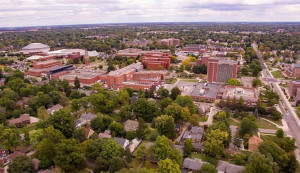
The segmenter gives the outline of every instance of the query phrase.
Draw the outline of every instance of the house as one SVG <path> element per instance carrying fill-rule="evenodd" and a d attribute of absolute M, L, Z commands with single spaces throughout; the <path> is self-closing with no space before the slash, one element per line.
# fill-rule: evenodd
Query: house
<path fill-rule="evenodd" d="M 93 136 L 94 132 L 94 131 L 89 124 L 88 126 L 87 124 L 86 129 L 86 135 L 88 139 L 92 134 Z"/>
<path fill-rule="evenodd" d="M 59 104 L 57 104 L 51 107 L 52 108 L 47 109 L 47 111 L 51 116 L 54 112 L 58 111 L 64 107 Z"/>
<path fill-rule="evenodd" d="M 138 124 L 138 121 L 134 120 L 127 120 L 124 124 L 124 129 L 126 132 L 131 131 L 135 132 L 137 130 L 139 122 Z"/>
<path fill-rule="evenodd" d="M 76 120 L 76 127 L 79 127 L 85 124 L 90 123 L 91 120 L 97 117 L 98 116 L 94 114 L 87 112 L 89 113 L 84 112 L 86 113 L 82 113 L 80 118 Z"/>
<path fill-rule="evenodd" d="M 244 168 L 246 167 L 242 166 L 231 164 L 228 162 L 219 160 L 218 164 L 216 168 L 219 173 L 237 173 L 242 172 L 246 169 Z"/>
<path fill-rule="evenodd" d="M 253 151 L 258 150 L 258 147 L 261 142 L 262 142 L 264 141 L 260 138 L 254 135 L 254 137 L 253 135 L 250 139 L 249 137 L 248 144 L 248 149 L 249 151 Z"/>
<path fill-rule="evenodd" d="M 109 130 L 105 130 L 104 133 L 99 133 L 98 137 L 99 135 L 99 138 L 111 138 L 111 131 Z"/>
<path fill-rule="evenodd" d="M 202 102 L 195 102 L 195 105 L 198 106 L 198 113 L 201 113 L 199 114 L 204 115 L 208 113 L 209 111 L 210 113 L 210 108 L 213 106 L 211 104 Z"/>
<path fill-rule="evenodd" d="M 199 151 L 203 149 L 203 147 L 201 143 L 201 142 L 204 132 L 203 128 L 195 126 L 193 126 L 188 132 L 188 130 L 184 132 L 182 139 L 183 141 L 187 139 L 191 139 L 193 144 L 193 147 L 194 149 Z"/>
<path fill-rule="evenodd" d="M 189 158 L 185 158 L 183 162 L 183 166 L 182 164 L 183 169 L 182 172 L 184 172 L 197 171 L 201 169 L 201 167 L 207 162 L 204 162 L 200 159 L 197 158 L 193 159 Z"/>
<path fill-rule="evenodd" d="M 15 125 L 17 127 L 21 127 L 23 125 L 30 124 L 30 115 L 28 114 L 23 114 L 18 118 L 10 120 L 8 120 L 8 124 L 11 125 Z"/>
<path fill-rule="evenodd" d="M 114 137 L 114 140 L 125 149 L 126 148 L 129 146 L 129 141 L 126 139 L 122 138 Z"/>
<path fill-rule="evenodd" d="M 142 141 L 143 140 L 138 140 L 138 138 L 134 138 L 131 142 L 129 148 L 130 152 L 133 153 L 138 146 L 139 146 Z"/>

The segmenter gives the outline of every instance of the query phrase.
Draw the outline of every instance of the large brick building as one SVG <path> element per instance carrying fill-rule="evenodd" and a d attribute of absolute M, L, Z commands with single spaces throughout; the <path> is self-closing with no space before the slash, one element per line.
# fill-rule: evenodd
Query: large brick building
<path fill-rule="evenodd" d="M 254 88 L 250 87 L 246 87 L 236 86 L 226 85 L 225 88 L 222 98 L 223 100 L 227 100 L 228 98 L 232 101 L 235 96 L 236 100 L 238 100 L 241 98 L 243 98 L 245 104 L 250 105 L 256 104 L 258 100 L 259 96 L 259 92 Z"/>
<path fill-rule="evenodd" d="M 290 65 L 287 65 L 284 72 L 285 72 L 285 74 L 289 77 L 295 78 L 299 78 L 300 76 L 300 64 L 294 64 Z"/>
<path fill-rule="evenodd" d="M 145 68 L 149 68 L 153 70 L 161 70 L 161 68 L 165 69 L 169 68 L 169 67 L 171 63 L 171 56 L 172 58 L 170 51 L 164 52 L 156 52 L 152 51 L 154 52 L 148 52 L 142 56 L 142 62 Z"/>
<path fill-rule="evenodd" d="M 238 63 L 236 61 L 230 60 L 220 60 L 217 58 L 211 58 L 208 60 L 207 73 L 207 78 L 208 82 L 215 82 L 226 83 L 228 79 L 232 78 L 236 78 L 238 69 L 237 67 Z"/>
<path fill-rule="evenodd" d="M 169 47 L 174 46 L 179 46 L 180 44 L 180 40 L 179 39 L 171 38 L 167 38 L 169 39 L 165 39 L 159 40 L 157 42 L 158 44 L 165 45 Z"/>
<path fill-rule="evenodd" d="M 289 83 L 288 87 L 288 91 L 290 96 L 295 97 L 297 92 L 297 89 L 300 88 L 300 81 L 292 81 L 292 79 Z"/>
<path fill-rule="evenodd" d="M 28 75 L 33 76 L 40 77 L 44 75 L 42 74 L 46 74 L 49 73 L 51 69 L 57 67 L 61 66 L 62 63 L 61 60 L 49 59 L 51 60 L 41 61 L 34 61 L 33 64 L 33 68 L 28 71 Z"/>

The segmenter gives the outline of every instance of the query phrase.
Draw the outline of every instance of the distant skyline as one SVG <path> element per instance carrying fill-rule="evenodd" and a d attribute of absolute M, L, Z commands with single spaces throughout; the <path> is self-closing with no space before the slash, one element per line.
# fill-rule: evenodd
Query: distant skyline
<path fill-rule="evenodd" d="M 2 0 L 0 8 L 0 27 L 40 26 L 51 25 L 95 24 L 106 23 L 132 23 L 155 22 L 300 22 L 300 0 Z"/>

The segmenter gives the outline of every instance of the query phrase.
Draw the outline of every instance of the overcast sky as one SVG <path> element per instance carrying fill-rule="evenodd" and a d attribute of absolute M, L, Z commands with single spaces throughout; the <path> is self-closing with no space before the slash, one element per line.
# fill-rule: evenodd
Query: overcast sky
<path fill-rule="evenodd" d="M 125 23 L 148 22 L 210 22 L 245 21 L 255 22 L 272 21 L 300 21 L 300 0 L 0 0 L 0 27 L 29 26 L 79 24 L 112 23 Z"/>

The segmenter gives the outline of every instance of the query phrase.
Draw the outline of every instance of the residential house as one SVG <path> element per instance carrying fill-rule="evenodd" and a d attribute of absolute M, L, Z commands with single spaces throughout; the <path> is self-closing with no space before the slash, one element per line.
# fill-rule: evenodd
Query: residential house
<path fill-rule="evenodd" d="M 182 164 L 183 169 L 182 172 L 184 172 L 197 171 L 201 169 L 201 167 L 207 162 L 204 162 L 200 159 L 197 158 L 193 159 L 189 158 L 185 158 L 183 162 L 183 166 Z"/>
<path fill-rule="evenodd" d="M 57 104 L 53 106 L 48 109 L 47 108 L 47 112 L 51 115 L 55 112 L 58 111 L 64 107 L 59 104 Z"/>
<path fill-rule="evenodd" d="M 87 125 L 86 128 L 86 137 L 88 138 L 92 135 L 94 134 L 94 130 L 92 129 L 90 125 Z"/>
<path fill-rule="evenodd" d="M 33 161 L 32 162 L 34 166 L 34 170 L 37 171 L 39 168 L 40 160 L 39 160 L 35 158 L 31 160 Z"/>
<path fill-rule="evenodd" d="M 237 173 L 242 172 L 246 169 L 244 168 L 246 167 L 242 166 L 231 164 L 228 162 L 219 160 L 218 164 L 216 168 L 218 172 L 219 173 Z"/>
<path fill-rule="evenodd" d="M 202 143 L 201 142 L 204 132 L 203 128 L 195 126 L 194 126 L 189 130 L 185 131 L 185 132 L 182 138 L 183 141 L 187 139 L 191 139 L 195 150 L 202 150 L 202 145 L 198 145 Z"/>
<path fill-rule="evenodd" d="M 258 150 L 258 147 L 261 142 L 262 142 L 264 141 L 260 138 L 254 135 L 254 137 L 253 135 L 250 139 L 249 137 L 248 144 L 248 149 L 249 151 L 253 151 Z"/>
<path fill-rule="evenodd" d="M 80 115 L 82 116 L 80 118 L 76 120 L 76 127 L 79 127 L 85 124 L 90 123 L 91 120 L 97 117 L 97 115 L 90 113 L 86 113 L 86 112 Z"/>
<path fill-rule="evenodd" d="M 30 124 L 30 115 L 28 114 L 23 114 L 18 118 L 10 120 L 8 120 L 8 124 L 11 125 L 15 125 L 17 127 L 21 127 L 23 125 Z"/>
<path fill-rule="evenodd" d="M 105 130 L 104 133 L 99 133 L 98 137 L 99 135 L 99 138 L 111 138 L 111 131 L 109 130 Z"/>
<path fill-rule="evenodd" d="M 142 141 L 142 140 L 137 139 L 139 138 L 135 138 L 130 142 L 129 149 L 132 154 L 138 146 L 139 146 Z"/>
<path fill-rule="evenodd" d="M 114 140 L 125 149 L 129 146 L 129 140 L 122 138 L 114 137 Z"/>
<path fill-rule="evenodd" d="M 137 99 L 138 101 L 138 96 L 132 96 L 130 99 L 130 104 L 133 104 Z"/>
<path fill-rule="evenodd" d="M 84 94 L 87 96 L 89 96 L 93 94 L 94 92 L 94 90 L 89 90 L 79 89 L 79 91 L 78 89 L 79 93 Z"/>
<path fill-rule="evenodd" d="M 124 124 L 124 129 L 126 132 L 131 131 L 135 132 L 137 130 L 139 122 L 138 124 L 138 121 L 134 120 L 127 120 Z"/>

